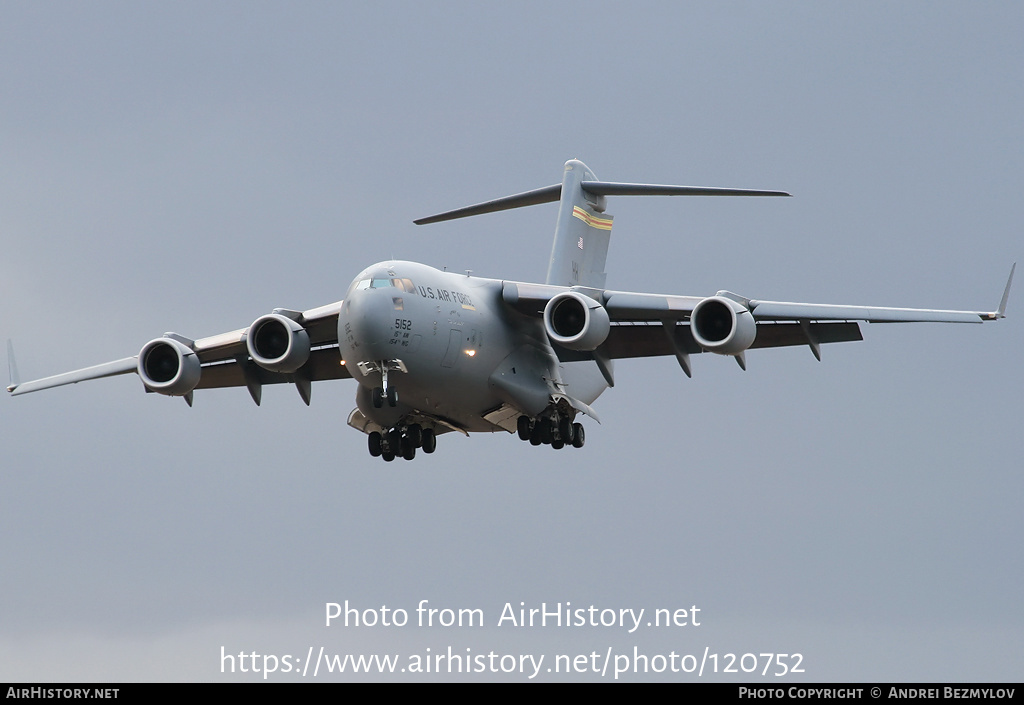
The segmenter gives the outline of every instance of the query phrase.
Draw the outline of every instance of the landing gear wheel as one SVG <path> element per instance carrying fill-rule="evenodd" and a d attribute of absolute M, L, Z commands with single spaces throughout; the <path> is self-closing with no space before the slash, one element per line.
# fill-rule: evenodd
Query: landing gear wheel
<path fill-rule="evenodd" d="M 398 393 L 396 388 L 392 387 L 387 389 L 386 396 L 387 402 L 390 407 L 396 407 L 398 403 Z"/>
<path fill-rule="evenodd" d="M 572 421 L 567 417 L 562 417 L 559 423 L 559 434 L 562 441 L 566 444 L 571 444 L 573 441 L 573 435 L 574 427 Z"/>
<path fill-rule="evenodd" d="M 381 387 L 377 387 L 372 390 L 371 394 L 372 402 L 374 408 L 380 408 L 383 406 L 384 396 L 384 391 Z"/>
<path fill-rule="evenodd" d="M 557 439 L 552 441 L 551 446 L 555 449 L 561 449 L 565 447 L 565 443 L 562 439 Z"/>
<path fill-rule="evenodd" d="M 368 444 L 369 452 L 372 457 L 380 457 L 382 453 L 382 435 L 378 432 L 374 431 L 369 434 L 368 439 Z"/>
<path fill-rule="evenodd" d="M 395 454 L 389 450 L 383 451 L 381 456 L 385 462 L 392 462 L 395 458 Z"/>
<path fill-rule="evenodd" d="M 407 428 L 406 433 L 407 438 L 410 440 L 414 448 L 418 448 L 422 446 L 422 427 L 418 424 L 412 424 Z"/>
<path fill-rule="evenodd" d="M 542 432 L 540 423 L 538 421 L 534 426 L 531 432 L 529 439 L 530 444 L 534 446 L 538 446 L 542 444 Z"/>
<path fill-rule="evenodd" d="M 410 438 L 406 437 L 401 442 L 402 457 L 406 460 L 410 461 L 414 459 L 416 454 L 416 448 L 413 444 Z"/>
<path fill-rule="evenodd" d="M 431 429 L 423 429 L 421 442 L 423 451 L 428 454 L 430 454 L 434 452 L 436 448 L 436 437 L 435 432 Z"/>
<path fill-rule="evenodd" d="M 553 440 L 553 431 L 551 421 L 548 419 L 543 419 L 538 422 L 541 430 L 541 442 L 545 444 L 551 444 Z"/>
<path fill-rule="evenodd" d="M 530 440 L 532 429 L 531 419 L 524 415 L 518 418 L 517 423 L 517 429 L 519 438 L 524 441 Z"/>
<path fill-rule="evenodd" d="M 402 439 L 400 431 L 397 429 L 391 429 L 387 434 L 387 442 L 388 450 L 394 455 L 398 455 L 401 451 L 401 445 Z"/>
<path fill-rule="evenodd" d="M 575 423 L 573 426 L 573 436 L 572 445 L 576 448 L 583 448 L 585 441 L 585 434 L 583 426 L 579 423 Z"/>

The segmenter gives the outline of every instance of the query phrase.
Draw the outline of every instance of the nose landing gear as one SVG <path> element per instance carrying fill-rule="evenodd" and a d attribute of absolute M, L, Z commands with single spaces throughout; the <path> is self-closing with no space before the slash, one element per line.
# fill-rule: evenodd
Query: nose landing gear
<path fill-rule="evenodd" d="M 382 408 L 385 402 L 391 407 L 396 407 L 398 403 L 398 392 L 396 388 L 392 387 L 384 388 L 378 387 L 373 389 L 372 394 L 372 401 L 375 408 Z"/>
<path fill-rule="evenodd" d="M 399 398 L 397 389 L 389 384 L 389 371 L 409 372 L 402 360 L 398 359 L 393 360 L 365 361 L 357 363 L 357 367 L 364 376 L 374 373 L 380 373 L 382 386 L 373 388 L 371 397 L 374 408 L 382 408 L 386 402 L 389 407 L 397 407 Z"/>

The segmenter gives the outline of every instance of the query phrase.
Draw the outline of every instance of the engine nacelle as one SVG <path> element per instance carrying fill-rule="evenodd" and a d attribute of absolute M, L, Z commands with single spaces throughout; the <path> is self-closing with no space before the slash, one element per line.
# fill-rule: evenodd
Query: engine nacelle
<path fill-rule="evenodd" d="M 694 308 L 691 314 L 691 333 L 698 344 L 706 350 L 720 354 L 737 355 L 750 347 L 756 336 L 756 324 L 749 310 L 741 303 L 719 296 L 713 296 L 700 301 Z"/>
<path fill-rule="evenodd" d="M 191 392 L 199 382 L 201 375 L 201 363 L 193 350 L 179 341 L 166 337 L 153 340 L 146 344 L 139 353 L 137 372 L 147 388 L 161 394 L 173 396 L 182 396 Z"/>
<path fill-rule="evenodd" d="M 566 292 L 557 295 L 549 300 L 544 310 L 544 322 L 547 333 L 552 342 L 569 349 L 583 351 L 592 351 L 604 342 L 610 332 L 610 320 L 606 309 L 596 300 L 576 292 Z"/>
<path fill-rule="evenodd" d="M 310 340 L 307 331 L 297 322 L 279 314 L 268 314 L 257 319 L 249 328 L 246 343 L 249 354 L 256 363 L 267 370 L 282 373 L 291 373 L 303 366 L 310 357 Z"/>

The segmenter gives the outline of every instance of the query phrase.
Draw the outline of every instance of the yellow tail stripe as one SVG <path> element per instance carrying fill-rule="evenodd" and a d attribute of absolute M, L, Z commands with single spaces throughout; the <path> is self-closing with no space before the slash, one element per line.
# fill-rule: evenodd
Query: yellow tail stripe
<path fill-rule="evenodd" d="M 591 227 L 604 230 L 612 230 L 612 219 L 598 217 L 590 214 L 578 206 L 574 206 L 572 215 L 581 220 Z"/>

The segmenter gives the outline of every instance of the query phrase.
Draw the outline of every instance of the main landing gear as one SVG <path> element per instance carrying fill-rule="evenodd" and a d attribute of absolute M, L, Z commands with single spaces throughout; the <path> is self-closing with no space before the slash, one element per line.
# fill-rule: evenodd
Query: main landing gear
<path fill-rule="evenodd" d="M 374 457 L 381 457 L 389 463 L 399 456 L 409 461 L 415 458 L 417 448 L 421 448 L 424 453 L 433 453 L 436 448 L 436 436 L 434 430 L 429 428 L 425 429 L 418 424 L 397 426 L 383 433 L 376 431 L 371 432 L 368 437 L 368 447 L 370 455 Z"/>
<path fill-rule="evenodd" d="M 528 441 L 535 446 L 546 444 L 558 449 L 571 445 L 576 448 L 583 448 L 585 441 L 585 433 L 582 424 L 573 422 L 569 416 L 554 415 L 556 416 L 533 419 L 527 416 L 519 416 L 517 423 L 518 436 L 521 440 Z"/>

